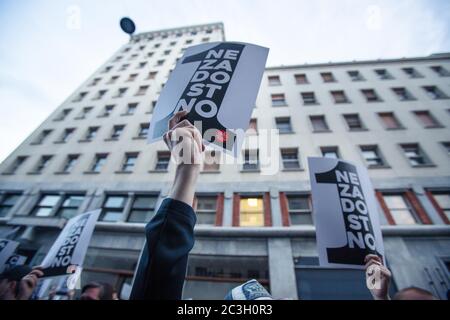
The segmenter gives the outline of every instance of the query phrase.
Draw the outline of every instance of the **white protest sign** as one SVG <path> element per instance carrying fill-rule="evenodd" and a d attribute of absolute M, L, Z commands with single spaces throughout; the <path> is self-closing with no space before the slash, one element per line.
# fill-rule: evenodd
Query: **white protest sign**
<path fill-rule="evenodd" d="M 385 259 L 383 243 L 374 191 L 372 185 L 365 168 L 339 159 L 325 158 L 308 158 L 313 204 L 313 215 L 316 228 L 316 234 L 320 265 L 324 266 L 345 268 L 364 269 L 364 259 L 367 254 L 375 254 Z"/>
<path fill-rule="evenodd" d="M 149 143 L 160 140 L 168 128 L 168 122 L 173 114 L 181 110 L 185 110 L 189 112 L 187 119 L 199 128 L 205 142 L 236 156 L 239 151 L 245 135 L 245 131 L 248 127 L 264 71 L 269 49 L 251 44 L 234 42 L 215 42 L 189 47 L 172 72 L 161 93 L 151 118 L 148 139 Z"/>
<path fill-rule="evenodd" d="M 73 273 L 77 270 L 75 266 L 82 267 L 86 252 L 93 232 L 101 210 L 99 209 L 76 216 L 69 220 L 41 264 L 44 272 L 44 276 L 52 276 L 63 275 Z"/>
<path fill-rule="evenodd" d="M 5 264 L 6 265 L 5 268 L 10 268 L 14 266 L 24 265 L 28 257 L 17 254 L 14 254 L 10 256 Z"/>
<path fill-rule="evenodd" d="M 4 239 L 0 239 L 0 273 L 3 272 L 6 266 L 9 259 L 14 253 L 19 244 L 20 243 L 15 241 Z"/>

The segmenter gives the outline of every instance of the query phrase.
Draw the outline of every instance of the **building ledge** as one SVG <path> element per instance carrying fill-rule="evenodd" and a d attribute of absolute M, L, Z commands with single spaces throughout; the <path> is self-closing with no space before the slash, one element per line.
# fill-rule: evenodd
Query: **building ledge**
<path fill-rule="evenodd" d="M 63 218 L 57 217 L 45 217 L 25 216 L 15 216 L 8 220 L 6 224 L 9 225 L 35 226 L 40 227 L 46 227 L 63 228 L 67 220 Z"/>

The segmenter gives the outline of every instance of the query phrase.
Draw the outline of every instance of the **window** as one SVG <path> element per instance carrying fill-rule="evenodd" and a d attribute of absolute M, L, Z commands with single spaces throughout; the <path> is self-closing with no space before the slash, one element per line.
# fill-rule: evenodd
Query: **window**
<path fill-rule="evenodd" d="M 5 193 L 7 194 L 0 195 L 0 217 L 4 217 L 8 215 L 8 214 L 21 197 L 21 193 Z"/>
<path fill-rule="evenodd" d="M 101 72 L 103 73 L 107 73 L 114 67 L 110 66 L 109 66 L 105 67 L 105 69 Z"/>
<path fill-rule="evenodd" d="M 358 131 L 365 130 L 365 127 L 362 122 L 358 114 L 344 114 L 343 116 L 347 124 L 348 129 L 351 131 Z"/>
<path fill-rule="evenodd" d="M 171 52 L 171 50 L 165 50 L 164 53 L 164 55 L 169 55 Z"/>
<path fill-rule="evenodd" d="M 55 121 L 61 121 L 65 119 L 70 113 L 73 110 L 71 109 L 63 109 L 60 114 L 59 114 L 57 118 L 55 118 Z"/>
<path fill-rule="evenodd" d="M 171 46 L 175 46 L 177 42 L 175 41 L 171 41 L 169 45 Z"/>
<path fill-rule="evenodd" d="M 295 74 L 294 77 L 297 85 L 298 84 L 308 84 L 309 82 L 307 78 L 306 74 Z"/>
<path fill-rule="evenodd" d="M 333 98 L 335 103 L 337 104 L 342 103 L 348 103 L 350 102 L 347 97 L 344 91 L 340 90 L 342 91 L 331 91 L 331 94 Z"/>
<path fill-rule="evenodd" d="M 400 101 L 408 101 L 415 100 L 414 96 L 405 88 L 392 88 L 393 91 L 397 96 Z"/>
<path fill-rule="evenodd" d="M 311 200 L 309 195 L 287 195 L 287 202 L 290 221 L 290 225 L 313 225 L 312 214 L 312 209 Z"/>
<path fill-rule="evenodd" d="M 418 224 L 418 221 L 415 216 L 415 212 L 413 208 L 408 200 L 404 194 L 383 194 L 383 199 L 396 225 L 411 225 Z"/>
<path fill-rule="evenodd" d="M 196 206 L 195 210 L 197 219 L 197 224 L 210 225 L 215 225 L 216 214 L 217 208 L 217 196 L 207 196 L 201 195 L 203 196 L 196 196 L 196 200 L 195 202 Z"/>
<path fill-rule="evenodd" d="M 209 42 L 210 38 L 209 37 L 205 37 L 204 39 L 203 37 L 201 41 L 204 42 Z"/>
<path fill-rule="evenodd" d="M 129 66 L 129 64 L 123 64 L 119 70 L 119 71 L 123 71 L 127 69 Z"/>
<path fill-rule="evenodd" d="M 39 174 L 48 166 L 53 156 L 51 155 L 44 155 L 43 157 L 42 155 L 37 164 L 32 172 L 32 173 Z"/>
<path fill-rule="evenodd" d="M 415 68 L 402 68 L 402 69 L 407 76 L 412 79 L 415 78 L 422 78 L 423 76 L 418 72 L 417 72 Z"/>
<path fill-rule="evenodd" d="M 414 113 L 420 123 L 426 128 L 438 128 L 442 127 L 442 126 L 434 116 L 428 111 L 414 111 Z"/>
<path fill-rule="evenodd" d="M 129 58 L 129 60 L 135 60 L 138 56 L 138 54 L 132 54 Z"/>
<path fill-rule="evenodd" d="M 430 98 L 435 100 L 438 99 L 444 99 L 448 98 L 438 87 L 434 86 L 425 86 L 423 87 L 427 94 Z"/>
<path fill-rule="evenodd" d="M 193 40 L 191 39 L 187 39 L 185 42 L 185 44 L 192 44 L 193 42 Z"/>
<path fill-rule="evenodd" d="M 79 119 L 83 119 L 87 117 L 90 113 L 92 111 L 93 107 L 85 107 L 81 110 L 80 115 L 76 118 Z"/>
<path fill-rule="evenodd" d="M 362 93 L 365 97 L 367 102 L 380 102 L 381 100 L 375 91 L 376 90 L 370 89 L 362 89 L 361 91 Z"/>
<path fill-rule="evenodd" d="M 450 193 L 447 191 L 434 191 L 429 193 L 429 197 L 430 195 L 436 208 L 439 211 L 445 216 L 447 220 L 450 220 Z"/>
<path fill-rule="evenodd" d="M 317 99 L 316 101 L 315 93 L 313 92 L 302 92 L 301 95 L 303 100 L 303 104 L 306 105 L 313 105 L 318 103 Z"/>
<path fill-rule="evenodd" d="M 133 199 L 132 205 L 130 211 L 127 221 L 135 223 L 145 223 L 151 220 L 155 213 L 156 202 L 158 197 L 155 195 L 136 195 Z M 198 224 L 198 219 L 197 222 Z"/>
<path fill-rule="evenodd" d="M 101 113 L 100 117 L 106 117 L 110 116 L 115 106 L 116 105 L 106 105 L 104 109 L 102 115 Z"/>
<path fill-rule="evenodd" d="M 443 67 L 441 66 L 432 66 L 431 69 L 432 70 L 440 76 L 443 77 L 448 77 L 450 76 L 450 72 Z"/>
<path fill-rule="evenodd" d="M 157 153 L 157 161 L 155 167 L 155 171 L 167 171 L 170 161 L 170 156 L 171 156 L 170 152 L 165 151 L 161 151 Z"/>
<path fill-rule="evenodd" d="M 66 143 L 68 141 L 73 134 L 75 130 L 74 128 L 68 128 L 64 130 L 62 135 L 59 141 L 57 142 Z"/>
<path fill-rule="evenodd" d="M 300 164 L 298 156 L 298 150 L 297 148 L 294 148 L 290 149 L 281 149 L 281 154 L 283 165 L 283 169 L 286 170 L 296 170 L 300 169 Z"/>
<path fill-rule="evenodd" d="M 119 76 L 112 76 L 108 82 L 106 83 L 109 84 L 113 84 L 118 80 Z"/>
<path fill-rule="evenodd" d="M 139 45 L 139 50 L 142 51 L 144 50 L 146 46 L 145 45 L 141 45 L 140 47 Z"/>
<path fill-rule="evenodd" d="M 290 117 L 281 117 L 279 118 L 275 118 L 276 126 L 276 127 L 279 131 L 280 134 L 289 133 L 293 133 Z"/>
<path fill-rule="evenodd" d="M 312 125 L 313 132 L 329 132 L 330 130 L 327 123 L 324 115 L 319 115 L 317 116 L 311 116 L 309 117 Z"/>
<path fill-rule="evenodd" d="M 150 124 L 148 123 L 142 123 L 139 128 L 138 135 L 139 138 L 147 138 L 148 133 Z"/>
<path fill-rule="evenodd" d="M 88 85 L 91 86 L 96 86 L 101 80 L 101 78 L 94 78 L 90 84 Z"/>
<path fill-rule="evenodd" d="M 149 86 L 140 86 L 136 94 L 136 96 L 145 95 L 147 90 Z"/>
<path fill-rule="evenodd" d="M 253 119 L 255 118 L 251 119 L 250 118 L 249 127 L 247 131 L 247 133 L 252 134 L 256 134 L 258 133 L 257 126 L 257 119 Z"/>
<path fill-rule="evenodd" d="M 259 169 L 259 150 L 245 150 L 244 152 L 244 156 L 243 171 L 258 171 Z"/>
<path fill-rule="evenodd" d="M 104 203 L 102 207 L 102 211 L 101 213 L 100 220 L 106 222 L 116 222 L 121 220 L 127 199 L 127 196 L 123 195 L 110 195 L 106 197 L 106 198 Z"/>
<path fill-rule="evenodd" d="M 286 106 L 287 104 L 286 105 L 285 95 L 283 94 L 272 94 L 271 97 L 272 102 L 272 106 L 276 107 L 279 106 Z"/>
<path fill-rule="evenodd" d="M 32 143 L 33 144 L 40 144 L 44 142 L 45 140 L 50 134 L 53 130 L 49 129 L 48 129 L 41 131 L 41 132 L 38 136 Z"/>
<path fill-rule="evenodd" d="M 123 97 L 127 90 L 127 88 L 119 88 L 115 96 L 112 97 L 114 98 L 118 98 Z"/>
<path fill-rule="evenodd" d="M 156 43 L 154 46 L 154 48 L 159 48 L 160 47 L 160 43 Z"/>
<path fill-rule="evenodd" d="M 220 153 L 215 150 L 205 151 L 205 153 L 203 165 L 203 171 L 206 172 L 218 172 L 220 169 Z"/>
<path fill-rule="evenodd" d="M 85 139 L 85 141 L 89 141 L 93 140 L 96 136 L 98 132 L 99 128 L 100 127 L 89 127 L 86 134 Z"/>
<path fill-rule="evenodd" d="M 19 168 L 26 160 L 29 157 L 27 156 L 18 156 L 15 160 L 8 168 L 4 173 L 5 174 L 14 174 Z"/>
<path fill-rule="evenodd" d="M 46 194 L 48 195 L 43 195 L 38 203 L 34 208 L 32 212 L 32 215 L 39 217 L 45 217 L 52 216 L 54 213 L 54 207 L 59 203 L 62 196 L 61 195 L 51 194 Z"/>
<path fill-rule="evenodd" d="M 326 83 L 335 82 L 335 79 L 332 73 L 330 72 L 325 72 L 320 74 L 322 75 L 321 76 L 324 82 Z"/>
<path fill-rule="evenodd" d="M 239 225 L 242 227 L 264 227 L 264 214 L 263 201 L 261 197 L 240 197 L 240 221 Z"/>
<path fill-rule="evenodd" d="M 99 100 L 106 94 L 107 90 L 102 90 L 98 91 L 97 95 L 92 99 L 94 100 Z"/>
<path fill-rule="evenodd" d="M 368 145 L 366 146 L 360 146 L 361 151 L 364 159 L 366 163 L 369 168 L 378 167 L 384 167 L 386 166 L 385 161 L 380 152 L 378 146 L 374 145 Z"/>
<path fill-rule="evenodd" d="M 148 52 L 147 55 L 148 59 L 149 58 L 153 57 L 154 53 L 155 52 Z"/>
<path fill-rule="evenodd" d="M 389 112 L 386 112 L 382 113 L 378 113 L 378 115 L 385 129 L 389 130 L 393 130 L 404 129 L 403 125 L 402 125 L 394 114 L 395 113 Z"/>
<path fill-rule="evenodd" d="M 158 72 L 156 71 L 151 71 L 153 72 L 149 72 L 147 79 L 149 80 L 151 79 L 155 79 Z"/>
<path fill-rule="evenodd" d="M 123 133 L 125 125 L 116 125 L 112 127 L 114 128 L 113 129 L 110 138 L 111 139 L 115 140 L 119 139 L 120 135 Z"/>
<path fill-rule="evenodd" d="M 91 172 L 98 173 L 99 173 L 106 162 L 107 158 L 107 154 L 96 154 L 94 160 L 94 161 L 91 167 Z"/>
<path fill-rule="evenodd" d="M 78 154 L 71 154 L 73 155 L 68 155 L 61 169 L 61 173 L 70 173 L 76 164 L 78 160 L 79 156 Z"/>
<path fill-rule="evenodd" d="M 81 92 L 71 101 L 74 102 L 79 102 L 83 100 L 86 96 L 89 93 L 87 92 Z"/>
<path fill-rule="evenodd" d="M 138 157 L 138 153 L 126 153 L 121 167 L 121 171 L 124 172 L 132 172 L 133 169 L 136 163 Z"/>
<path fill-rule="evenodd" d="M 125 114 L 127 115 L 131 115 L 135 113 L 137 108 L 138 103 L 129 103 L 127 106 L 127 108 Z"/>
<path fill-rule="evenodd" d="M 427 165 L 431 165 L 431 162 L 427 156 L 423 151 L 418 144 L 402 144 L 400 145 L 403 150 L 405 156 L 408 160 L 411 166 L 414 167 L 422 166 Z"/>
<path fill-rule="evenodd" d="M 117 62 L 121 60 L 123 57 L 124 56 L 117 56 L 113 61 L 113 62 Z"/>
<path fill-rule="evenodd" d="M 378 69 L 374 71 L 380 80 L 388 80 L 393 79 L 392 75 L 385 69 Z"/>
<path fill-rule="evenodd" d="M 67 195 L 65 196 L 64 196 L 63 200 L 59 208 L 56 212 L 56 216 L 61 217 L 66 219 L 70 219 L 76 215 L 80 206 L 83 202 L 84 200 L 84 196 L 82 195 Z"/>
<path fill-rule="evenodd" d="M 125 81 L 130 82 L 131 82 L 135 81 L 138 75 L 139 74 L 130 74 L 128 79 Z"/>
<path fill-rule="evenodd" d="M 156 66 L 162 66 L 164 64 L 165 60 L 163 59 L 159 60 L 158 60 L 156 64 Z"/>
<path fill-rule="evenodd" d="M 338 149 L 338 147 L 333 146 L 331 147 L 321 147 L 321 152 L 323 157 L 335 159 L 339 159 L 340 157 Z"/>
<path fill-rule="evenodd" d="M 142 69 L 146 66 L 147 62 L 141 62 L 137 67 L 137 69 Z"/>
<path fill-rule="evenodd" d="M 352 82 L 353 81 L 362 81 L 366 80 L 364 78 L 359 71 L 353 70 L 355 71 L 348 71 L 348 74 Z"/>
<path fill-rule="evenodd" d="M 450 142 L 442 142 L 442 146 L 444 147 L 447 152 L 448 156 L 450 156 Z"/>
<path fill-rule="evenodd" d="M 268 76 L 269 87 L 270 86 L 276 86 L 281 85 L 281 81 L 279 76 L 275 75 L 276 76 Z"/>

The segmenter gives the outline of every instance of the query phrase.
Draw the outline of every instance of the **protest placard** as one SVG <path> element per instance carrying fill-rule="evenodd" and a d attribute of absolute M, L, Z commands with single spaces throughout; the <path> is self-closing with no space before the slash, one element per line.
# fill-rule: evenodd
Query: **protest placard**
<path fill-rule="evenodd" d="M 372 185 L 365 168 L 339 159 L 325 158 L 308 158 L 313 205 L 313 217 L 316 228 L 316 234 L 320 265 L 334 267 L 364 269 L 364 259 L 367 254 L 377 254 L 384 260 L 384 249 L 379 221 L 378 210 Z"/>
<path fill-rule="evenodd" d="M 98 209 L 76 216 L 69 220 L 41 264 L 44 273 L 44 277 L 64 275 L 73 273 L 77 270 L 76 267 L 82 267 L 86 252 L 93 232 L 101 210 Z"/>
<path fill-rule="evenodd" d="M 232 42 L 215 42 L 189 47 L 172 72 L 159 97 L 151 118 L 148 139 L 149 143 L 160 140 L 168 128 L 168 122 L 173 114 L 181 110 L 188 110 L 187 119 L 197 127 L 202 134 L 205 143 L 220 148 L 233 155 L 237 156 L 252 114 L 264 70 L 269 49 L 251 44 Z"/>
<path fill-rule="evenodd" d="M 9 259 L 14 253 L 19 244 L 20 243 L 15 241 L 4 239 L 0 239 L 0 273 L 3 272 L 6 266 Z"/>

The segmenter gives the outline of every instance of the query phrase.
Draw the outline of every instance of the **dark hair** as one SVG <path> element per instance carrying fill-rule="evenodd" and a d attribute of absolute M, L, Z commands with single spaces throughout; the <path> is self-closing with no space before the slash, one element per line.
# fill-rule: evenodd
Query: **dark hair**
<path fill-rule="evenodd" d="M 102 285 L 99 283 L 95 282 L 91 282 L 89 283 L 84 286 L 83 287 L 81 291 L 82 294 L 89 289 L 99 288 L 102 289 Z"/>
<path fill-rule="evenodd" d="M 101 283 L 102 287 L 102 291 L 100 295 L 100 300 L 113 300 L 113 295 L 115 291 L 115 290 L 112 285 L 111 285 L 107 283 Z"/>
<path fill-rule="evenodd" d="M 420 300 L 432 300 L 437 298 L 429 291 L 421 288 L 420 288 L 412 286 L 403 289 L 396 293 L 393 299 L 396 300 L 409 300 L 412 298 L 404 296 L 408 293 L 412 293 L 416 295 L 414 298 Z"/>

